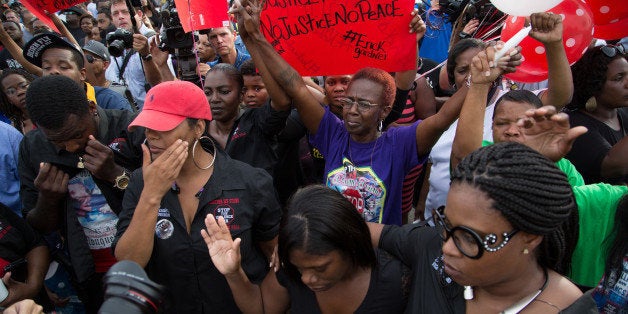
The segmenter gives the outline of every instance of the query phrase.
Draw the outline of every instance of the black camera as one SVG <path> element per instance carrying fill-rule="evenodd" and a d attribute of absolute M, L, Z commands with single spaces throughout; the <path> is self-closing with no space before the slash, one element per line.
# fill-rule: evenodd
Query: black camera
<path fill-rule="evenodd" d="M 104 301 L 98 312 L 100 314 L 118 314 L 122 313 L 129 314 L 148 314 L 157 313 L 160 309 L 165 291 L 165 287 L 150 280 L 143 269 L 136 263 L 128 260 L 118 262 L 112 266 L 103 278 L 104 289 L 105 289 Z"/>
<path fill-rule="evenodd" d="M 133 34 L 127 30 L 122 28 L 118 28 L 113 32 L 108 33 L 106 36 L 106 41 L 108 44 L 108 50 L 111 55 L 115 57 L 118 57 L 123 55 L 125 49 L 132 48 L 133 46 Z"/>
<path fill-rule="evenodd" d="M 190 32 L 185 32 L 180 22 L 179 16 L 173 0 L 167 0 L 165 8 L 160 11 L 164 30 L 160 36 L 161 44 L 159 48 L 163 51 L 167 51 L 174 54 L 177 61 L 177 78 L 194 83 L 202 88 L 201 80 L 196 71 L 197 64 L 195 55 L 193 51 L 194 41 L 194 35 Z"/>

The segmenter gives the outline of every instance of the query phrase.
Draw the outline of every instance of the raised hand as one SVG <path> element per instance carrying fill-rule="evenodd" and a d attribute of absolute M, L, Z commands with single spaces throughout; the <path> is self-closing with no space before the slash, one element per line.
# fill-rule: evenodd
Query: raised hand
<path fill-rule="evenodd" d="M 414 9 L 411 13 L 412 19 L 409 25 L 410 31 L 412 33 L 416 33 L 417 37 L 417 42 L 423 37 L 426 31 L 426 25 L 419 13 L 418 15 L 418 10 Z"/>
<path fill-rule="evenodd" d="M 473 57 L 470 68 L 471 82 L 474 84 L 490 84 L 494 81 L 504 72 L 502 68 L 496 65 L 493 60 L 497 48 L 500 49 L 499 45 L 494 46 L 489 46 L 484 50 L 479 52 L 477 55 Z M 504 64 L 511 57 L 508 53 L 498 61 L 498 64 Z"/>
<path fill-rule="evenodd" d="M 121 168 L 115 164 L 113 151 L 108 147 L 96 140 L 94 136 L 90 135 L 85 149 L 85 153 L 82 157 L 86 169 L 97 178 L 111 182 L 122 172 Z"/>
<path fill-rule="evenodd" d="M 543 12 L 541 13 L 535 13 L 530 16 L 530 22 L 532 29 L 529 34 L 529 36 L 544 44 L 555 42 L 560 42 L 562 45 L 562 38 L 563 32 L 562 19 L 561 15 L 550 13 L 552 12 Z"/>
<path fill-rule="evenodd" d="M 238 31 L 243 40 L 250 36 L 262 36 L 260 30 L 260 15 L 263 5 L 263 1 L 255 0 L 235 0 L 229 12 L 235 14 L 238 25 Z"/>
<path fill-rule="evenodd" d="M 570 129 L 569 119 L 568 115 L 564 113 L 557 113 L 555 107 L 551 106 L 546 106 L 539 108 L 526 111 L 526 118 L 520 119 L 516 124 L 523 128 L 523 144 L 529 146 L 553 161 L 557 161 L 564 157 L 571 149 L 573 143 L 577 137 L 587 132 L 586 127 L 578 126 Z"/>
<path fill-rule="evenodd" d="M 65 197 L 68 191 L 68 185 L 69 177 L 66 173 L 49 163 L 40 163 L 40 168 L 37 176 L 34 180 L 34 185 L 45 198 L 52 201 L 58 201 Z"/>
<path fill-rule="evenodd" d="M 241 263 L 240 247 L 241 239 L 239 238 L 233 240 L 230 232 L 222 216 L 217 219 L 211 214 L 208 214 L 205 219 L 206 230 L 201 230 L 201 234 L 208 248 L 209 254 L 215 267 L 224 275 L 229 275 L 238 273 L 241 268 L 240 261 Z"/>
<path fill-rule="evenodd" d="M 188 142 L 179 139 L 165 150 L 153 161 L 151 161 L 151 154 L 148 147 L 142 143 L 143 157 L 143 164 L 142 168 L 144 184 L 144 188 L 142 193 L 151 193 L 155 196 L 161 198 L 171 188 L 174 181 L 176 180 L 183 165 L 188 156 Z"/>

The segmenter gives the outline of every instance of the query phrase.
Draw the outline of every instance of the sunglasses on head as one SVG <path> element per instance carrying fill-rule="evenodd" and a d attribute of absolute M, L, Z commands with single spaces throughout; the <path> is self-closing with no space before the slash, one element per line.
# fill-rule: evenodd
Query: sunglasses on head
<path fill-rule="evenodd" d="M 611 58 L 615 57 L 618 53 L 621 55 L 625 55 L 626 52 L 624 46 L 620 44 L 616 45 L 607 45 L 602 47 L 601 50 L 607 57 Z"/>

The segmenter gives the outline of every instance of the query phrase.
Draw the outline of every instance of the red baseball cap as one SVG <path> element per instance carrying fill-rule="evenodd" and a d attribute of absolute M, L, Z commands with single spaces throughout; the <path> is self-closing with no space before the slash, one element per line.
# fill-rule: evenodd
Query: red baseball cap
<path fill-rule="evenodd" d="M 129 131 L 133 131 L 135 127 L 141 126 L 147 128 L 158 131 L 170 131 L 176 127 L 187 118 L 191 118 L 208 120 L 212 119 L 210 107 L 203 90 L 193 83 L 185 81 L 168 81 L 156 85 L 147 92 L 143 108 L 138 115 L 128 127 Z"/>

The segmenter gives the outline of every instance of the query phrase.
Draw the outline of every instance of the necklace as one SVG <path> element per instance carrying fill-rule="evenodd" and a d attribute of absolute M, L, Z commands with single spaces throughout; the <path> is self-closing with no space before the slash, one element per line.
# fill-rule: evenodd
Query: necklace
<path fill-rule="evenodd" d="M 501 314 L 516 314 L 520 312 L 537 298 L 544 290 L 547 287 L 549 279 L 547 269 L 544 269 L 544 275 L 545 279 L 543 284 L 540 288 L 529 295 L 516 302 L 504 310 L 499 313 Z M 464 296 L 465 300 L 471 300 L 474 298 L 473 291 L 473 287 L 469 286 L 464 286 Z"/>
<path fill-rule="evenodd" d="M 380 137 L 381 137 L 381 133 L 378 132 L 377 137 L 372 149 L 370 159 L 370 167 L 372 170 L 373 158 L 374 152 L 376 148 Z M 356 164 L 352 156 L 351 143 L 350 145 L 351 139 L 350 135 L 348 138 L 348 144 L 349 158 L 354 167 Z"/>

